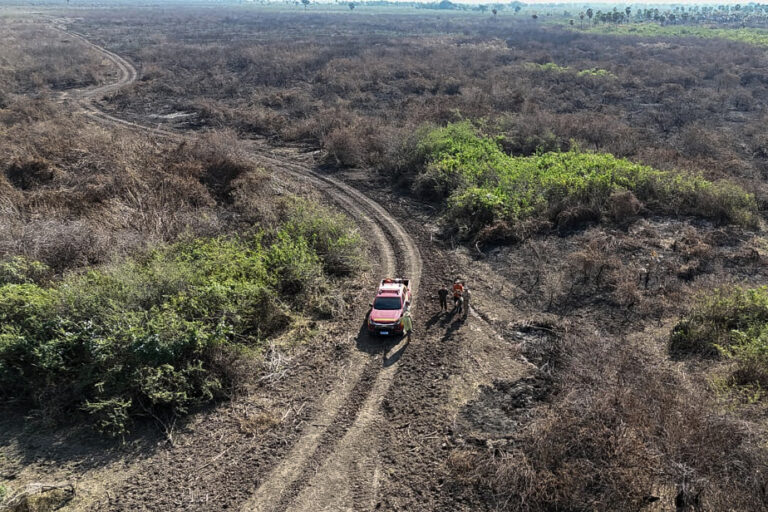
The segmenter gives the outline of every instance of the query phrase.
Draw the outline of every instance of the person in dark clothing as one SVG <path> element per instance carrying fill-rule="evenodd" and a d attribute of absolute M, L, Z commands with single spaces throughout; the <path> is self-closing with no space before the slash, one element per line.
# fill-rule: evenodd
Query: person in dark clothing
<path fill-rule="evenodd" d="M 438 296 L 440 301 L 440 305 L 441 311 L 447 311 L 447 297 L 449 293 L 449 290 L 444 286 L 443 286 L 439 289 L 438 294 Z"/>

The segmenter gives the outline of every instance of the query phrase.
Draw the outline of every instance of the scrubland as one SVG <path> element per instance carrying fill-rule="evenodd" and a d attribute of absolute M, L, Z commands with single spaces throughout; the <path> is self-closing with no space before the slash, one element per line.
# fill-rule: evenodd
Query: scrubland
<path fill-rule="evenodd" d="M 278 187 L 269 170 L 252 164 L 237 139 L 263 138 L 274 144 L 321 150 L 318 167 L 344 178 L 351 169 L 427 218 L 434 231 L 415 232 L 427 250 L 449 254 L 458 243 L 475 258 L 467 271 L 486 264 L 513 292 L 493 298 L 492 306 L 526 319 L 525 327 L 496 326 L 511 352 L 519 351 L 536 365 L 524 391 L 505 381 L 483 389 L 498 402 L 508 429 L 459 431 L 445 419 L 435 426 L 446 441 L 401 459 L 415 507 L 429 498 L 473 510 L 757 510 L 768 507 L 764 478 L 768 465 L 764 387 L 768 381 L 764 222 L 768 141 L 763 133 L 768 79 L 764 49 L 744 37 L 688 37 L 681 30 L 572 30 L 510 17 L 416 14 L 268 12 L 244 9 L 146 12 L 137 10 L 81 11 L 70 27 L 134 61 L 140 80 L 103 98 L 98 106 L 121 118 L 197 134 L 185 144 L 169 143 L 87 122 L 52 99 L 55 91 L 105 80 L 110 72 L 87 55 L 68 55 L 71 65 L 59 67 L 61 44 L 42 48 L 37 61 L 23 45 L 6 59 L 24 73 L 0 72 L 0 146 L 8 153 L 0 183 L 3 224 L 0 232 L 0 380 L 3 399 L 32 406 L 46 419 L 89 413 L 101 430 L 120 437 L 137 417 L 151 416 L 162 423 L 230 393 L 272 337 L 306 337 L 307 319 L 333 318 L 337 283 L 364 267 L 364 239 L 340 214 Z M 530 330 L 547 333 L 540 342 L 513 345 L 510 337 Z M 6 38 L 23 39 L 40 28 L 6 27 Z M 422 415 L 444 406 L 423 402 Z M 463 411 L 486 406 L 472 401 Z"/>
<path fill-rule="evenodd" d="M 211 132 L 188 142 L 156 141 L 145 135 L 111 129 L 89 122 L 57 101 L 53 90 L 91 85 L 102 70 L 101 62 L 86 51 L 68 52 L 68 36 L 34 25 L 16 24 L 2 27 L 8 39 L 25 43 L 42 38 L 57 41 L 4 56 L 21 70 L 2 79 L 8 93 L 0 115 L 0 144 L 6 157 L 0 177 L 0 198 L 3 220 L 0 230 L 0 395 L 6 404 L 29 407 L 44 421 L 53 424 L 85 413 L 99 431 L 117 436 L 126 435 L 135 416 L 154 418 L 164 424 L 200 405 L 229 395 L 259 375 L 259 357 L 271 339 L 305 339 L 311 319 L 330 318 L 346 306 L 335 290 L 339 280 L 363 268 L 364 247 L 359 234 L 344 216 L 275 183 L 269 170 L 255 165 L 230 131 Z M 67 77 L 79 71 L 79 65 L 89 69 L 78 81 Z M 26 83 L 36 73 L 43 73 L 39 82 Z M 37 95 L 24 94 L 35 84 Z"/>

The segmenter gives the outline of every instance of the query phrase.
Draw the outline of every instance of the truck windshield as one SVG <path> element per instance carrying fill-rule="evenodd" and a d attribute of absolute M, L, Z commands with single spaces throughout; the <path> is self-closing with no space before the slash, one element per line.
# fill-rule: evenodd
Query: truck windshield
<path fill-rule="evenodd" d="M 400 297 L 377 297 L 374 302 L 373 309 L 380 310 L 399 310 L 401 307 Z"/>

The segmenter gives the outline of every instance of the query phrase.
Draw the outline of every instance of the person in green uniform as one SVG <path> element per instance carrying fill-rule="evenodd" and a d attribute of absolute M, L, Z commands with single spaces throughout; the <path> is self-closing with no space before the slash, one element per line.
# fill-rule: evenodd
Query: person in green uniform
<path fill-rule="evenodd" d="M 410 343 L 411 336 L 413 329 L 413 325 L 410 308 L 407 308 L 403 316 L 403 331 L 407 336 Z"/>

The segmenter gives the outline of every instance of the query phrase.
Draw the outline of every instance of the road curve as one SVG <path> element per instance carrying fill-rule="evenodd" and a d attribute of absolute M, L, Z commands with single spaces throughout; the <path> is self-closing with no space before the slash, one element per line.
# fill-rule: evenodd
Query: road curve
<path fill-rule="evenodd" d="M 379 356 L 360 351 L 354 351 L 347 365 L 340 370 L 334 388 L 316 405 L 314 418 L 287 454 L 256 487 L 254 495 L 242 506 L 242 510 L 266 511 L 291 510 L 352 510 L 370 507 L 376 500 L 377 483 L 380 475 L 378 453 L 381 447 L 377 432 L 384 427 L 379 407 L 393 380 L 398 365 L 385 366 Z M 403 275 L 411 278 L 415 305 L 422 273 L 422 262 L 417 245 L 405 229 L 384 207 L 356 189 L 336 179 L 319 173 L 298 159 L 298 153 L 288 157 L 258 143 L 253 143 L 249 148 L 253 158 L 267 164 L 286 178 L 309 182 L 354 218 L 369 238 L 373 239 L 383 275 Z M 53 26 L 100 54 L 113 63 L 119 71 L 118 79 L 114 82 L 96 87 L 62 93 L 61 100 L 75 100 L 90 117 L 103 124 L 122 127 L 178 141 L 188 137 L 182 133 L 143 125 L 116 117 L 102 111 L 95 105 L 94 100 L 135 82 L 138 74 L 134 66 L 124 58 L 89 41 L 85 36 Z"/>

